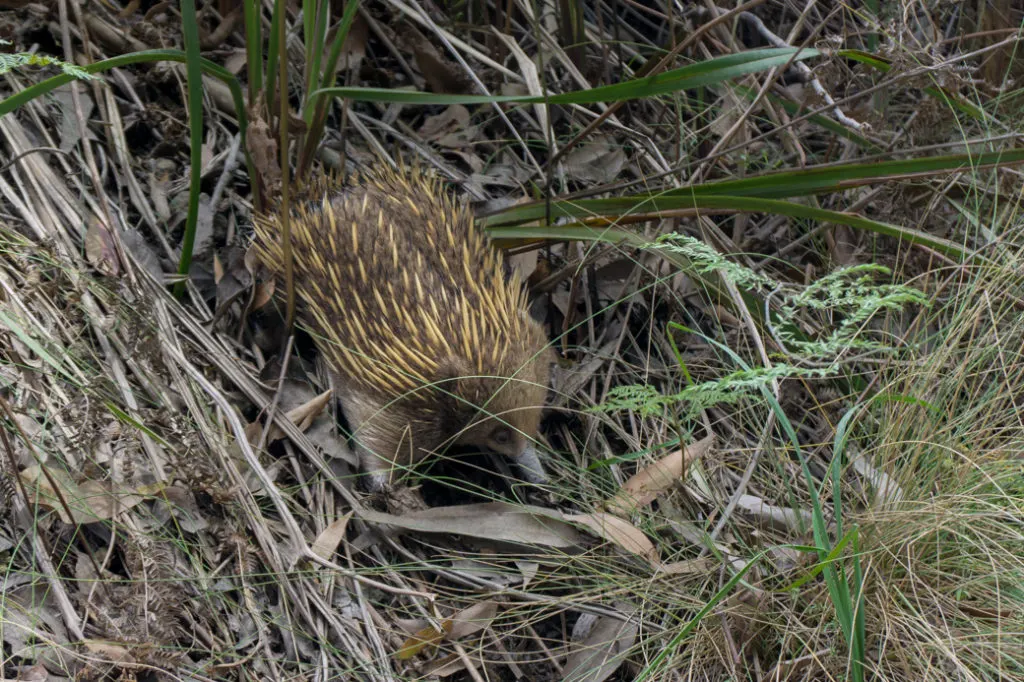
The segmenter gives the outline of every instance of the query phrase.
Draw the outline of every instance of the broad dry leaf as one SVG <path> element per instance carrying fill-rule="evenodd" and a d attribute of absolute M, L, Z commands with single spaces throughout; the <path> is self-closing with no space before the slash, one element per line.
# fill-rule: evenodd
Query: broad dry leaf
<path fill-rule="evenodd" d="M 611 514 L 598 512 L 589 514 L 565 515 L 567 521 L 578 523 L 585 526 L 601 537 L 646 560 L 653 566 L 659 565 L 659 557 L 657 549 L 643 531 L 639 530 L 627 521 Z"/>
<path fill-rule="evenodd" d="M 32 497 L 33 503 L 56 511 L 64 523 L 84 524 L 112 518 L 119 513 L 136 506 L 144 499 L 136 490 L 123 487 L 108 481 L 97 481 L 87 480 L 80 485 L 74 482 L 66 471 L 48 468 L 45 473 L 42 467 L 35 465 L 22 470 L 19 475 Z M 71 511 L 70 519 L 61 500 L 62 498 Z"/>
<path fill-rule="evenodd" d="M 87 639 L 81 643 L 90 653 L 103 659 L 110 662 L 126 665 L 134 664 L 136 660 L 129 650 L 122 646 L 105 641 Z"/>
<path fill-rule="evenodd" d="M 619 516 L 628 517 L 635 511 L 650 504 L 660 494 L 678 483 L 691 463 L 708 452 L 714 443 L 714 435 L 709 435 L 703 439 L 673 452 L 634 474 L 622 487 L 616 496 L 609 500 L 605 506 L 607 510 Z"/>
<path fill-rule="evenodd" d="M 615 181 L 625 164 L 626 156 L 621 145 L 611 138 L 607 137 L 597 137 L 591 141 L 583 143 L 568 153 L 563 162 L 569 175 L 573 179 L 593 183 L 603 184 Z"/>
<path fill-rule="evenodd" d="M 428 647 L 439 645 L 443 641 L 456 641 L 472 635 L 482 630 L 491 624 L 497 612 L 497 602 L 488 600 L 473 605 L 459 612 L 442 622 L 440 631 L 430 625 L 424 627 L 417 631 L 403 643 L 396 655 L 399 660 L 408 660 Z"/>
<path fill-rule="evenodd" d="M 350 511 L 345 515 L 329 524 L 318 536 L 312 545 L 312 551 L 325 560 L 331 560 L 342 540 L 344 539 L 348 523 L 353 513 L 354 512 Z"/>
<path fill-rule="evenodd" d="M 396 653 L 396 657 L 400 660 L 407 660 L 429 647 L 438 645 L 445 639 L 447 634 L 452 629 L 452 623 L 450 620 L 442 623 L 442 630 L 437 630 L 432 625 L 422 629 L 406 640 L 401 647 Z"/>
<path fill-rule="evenodd" d="M 441 113 L 433 116 L 429 116 L 425 119 L 418 132 L 425 140 L 436 141 L 442 137 L 453 132 L 464 130 L 470 125 L 470 114 L 465 106 L 456 104 L 448 107 Z"/>
<path fill-rule="evenodd" d="M 497 613 L 498 602 L 487 600 L 475 604 L 457 613 L 450 619 L 453 625 L 449 633 L 449 639 L 454 641 L 468 637 L 482 630 L 491 625 Z"/>
<path fill-rule="evenodd" d="M 456 534 L 497 541 L 565 548 L 580 546 L 585 538 L 565 521 L 557 511 L 526 505 L 517 505 L 495 502 L 432 508 L 399 516 L 368 509 L 360 510 L 360 517 L 371 523 L 389 525 L 418 532 Z"/>
<path fill-rule="evenodd" d="M 861 476 L 867 480 L 874 490 L 875 494 L 872 500 L 872 505 L 877 509 L 901 501 L 904 497 L 904 493 L 898 483 L 885 472 L 872 466 L 863 456 L 857 456 L 852 459 L 851 463 L 855 471 Z"/>
<path fill-rule="evenodd" d="M 103 275 L 109 277 L 117 276 L 120 272 L 120 262 L 113 236 L 104 224 L 97 218 L 93 218 L 86 232 L 84 241 L 86 257 L 91 266 Z"/>
<path fill-rule="evenodd" d="M 662 564 L 658 567 L 659 575 L 703 575 L 710 572 L 720 565 L 716 560 L 707 557 Z"/>
<path fill-rule="evenodd" d="M 795 510 L 789 507 L 781 507 L 769 504 L 759 497 L 746 494 L 741 496 L 737 502 L 737 507 L 744 510 L 759 519 L 764 524 L 779 526 L 791 531 L 800 531 L 801 527 L 806 528 L 811 526 L 813 517 L 809 511 Z"/>
<path fill-rule="evenodd" d="M 529 583 L 536 575 L 539 569 L 539 563 L 534 561 L 517 560 L 515 564 L 522 575 L 522 588 L 525 589 Z"/>
<path fill-rule="evenodd" d="M 465 663 L 466 659 L 458 653 L 451 653 L 440 658 L 434 661 L 423 670 L 424 677 L 428 679 L 431 677 L 445 678 L 467 669 Z"/>
<path fill-rule="evenodd" d="M 639 629 L 630 617 L 622 620 L 601 615 L 596 621 L 586 638 L 582 642 L 574 643 L 565 665 L 562 680 L 566 682 L 602 682 L 607 679 L 621 666 L 626 654 L 634 644 Z"/>
<path fill-rule="evenodd" d="M 444 55 L 421 33 L 413 25 L 407 24 L 401 36 L 413 53 L 417 65 L 427 84 L 429 90 L 436 93 L 459 94 L 469 92 L 472 82 L 465 74 L 459 64 L 449 59 Z"/>

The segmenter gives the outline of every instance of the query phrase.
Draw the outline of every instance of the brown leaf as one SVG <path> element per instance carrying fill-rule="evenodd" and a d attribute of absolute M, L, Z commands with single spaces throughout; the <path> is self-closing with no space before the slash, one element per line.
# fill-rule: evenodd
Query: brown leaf
<path fill-rule="evenodd" d="M 744 494 L 737 501 L 737 507 L 745 511 L 765 525 L 783 528 L 792 531 L 798 531 L 802 524 L 804 528 L 810 527 L 813 519 L 811 512 L 806 510 L 798 510 L 788 507 L 782 507 L 770 504 L 760 497 Z"/>
<path fill-rule="evenodd" d="M 584 640 L 574 644 L 566 662 L 562 679 L 565 682 L 602 682 L 607 679 L 621 666 L 625 655 L 634 644 L 638 631 L 637 625 L 630 619 L 621 620 L 600 615 Z"/>
<path fill-rule="evenodd" d="M 120 262 L 113 236 L 104 224 L 99 219 L 95 218 L 91 220 L 85 236 L 85 250 L 87 260 L 97 271 L 106 276 L 111 277 L 117 276 L 120 272 Z"/>
<path fill-rule="evenodd" d="M 494 601 L 488 600 L 475 604 L 457 613 L 450 619 L 453 624 L 449 632 L 449 639 L 454 641 L 466 638 L 490 626 L 496 616 L 498 604 Z"/>
<path fill-rule="evenodd" d="M 472 605 L 441 622 L 442 632 L 431 626 L 427 626 L 417 631 L 403 643 L 396 655 L 400 660 L 406 660 L 416 655 L 428 647 L 437 645 L 444 641 L 456 641 L 470 636 L 488 627 L 493 621 L 497 613 L 497 602 L 488 600 Z"/>
<path fill-rule="evenodd" d="M 144 497 L 135 490 L 106 481 L 87 480 L 78 485 L 65 470 L 47 469 L 45 473 L 42 467 L 35 465 L 22 470 L 19 475 L 32 496 L 34 504 L 55 510 L 64 523 L 84 524 L 109 519 L 143 501 Z M 72 518 L 68 518 L 62 499 L 71 510 Z"/>
<path fill-rule="evenodd" d="M 248 113 L 250 120 L 246 136 L 246 146 L 252 160 L 256 175 L 265 196 L 274 196 L 280 192 L 282 175 L 277 152 L 278 146 L 268 124 L 260 115 L 262 100 L 262 95 L 255 105 L 251 106 Z"/>
<path fill-rule="evenodd" d="M 681 479 L 686 469 L 694 460 L 707 454 L 714 442 L 714 436 L 710 435 L 695 443 L 673 452 L 634 474 L 622 487 L 618 494 L 604 504 L 607 510 L 619 516 L 627 517 L 635 511 L 650 504 L 660 494 L 678 483 Z"/>
<path fill-rule="evenodd" d="M 103 659 L 110 662 L 129 665 L 134 664 L 136 660 L 127 648 L 106 641 L 86 639 L 81 643 L 90 653 Z"/>
<path fill-rule="evenodd" d="M 429 90 L 436 93 L 453 94 L 462 94 L 470 91 L 470 80 L 463 72 L 459 65 L 443 57 L 430 41 L 411 25 L 407 25 L 402 35 L 412 50 L 417 64 L 427 84 Z"/>
<path fill-rule="evenodd" d="M 580 546 L 585 538 L 564 521 L 562 515 L 556 511 L 540 507 L 493 502 L 433 508 L 400 516 L 364 509 L 359 512 L 361 518 L 371 523 L 394 526 L 408 530 L 430 533 L 456 534 L 498 541 L 566 548 Z"/>
<path fill-rule="evenodd" d="M 396 653 L 396 657 L 400 660 L 408 660 L 425 649 L 440 644 L 445 638 L 452 627 L 452 623 L 449 619 L 441 624 L 443 630 L 439 631 L 432 626 L 424 628 L 405 641 L 401 647 Z"/>
<path fill-rule="evenodd" d="M 657 550 L 646 534 L 632 525 L 627 521 L 611 514 L 598 512 L 589 514 L 566 515 L 565 519 L 585 526 L 599 536 L 644 559 L 654 566 L 659 565 L 659 555 Z"/>
<path fill-rule="evenodd" d="M 602 137 L 582 144 L 568 153 L 563 162 L 570 177 L 590 183 L 604 184 L 614 181 L 618 176 L 625 164 L 626 156 L 620 144 L 610 138 Z"/>
<path fill-rule="evenodd" d="M 345 515 L 329 524 L 318 536 L 312 544 L 312 551 L 325 560 L 330 560 L 345 536 L 348 523 L 353 513 L 354 512 L 350 511 Z"/>
<path fill-rule="evenodd" d="M 304 431 L 309 428 L 314 419 L 321 414 L 329 402 L 332 392 L 328 390 L 299 406 L 287 412 L 286 415 L 300 430 Z M 262 431 L 262 426 L 258 421 L 246 426 L 246 433 L 252 446 L 256 446 Z M 274 442 L 284 437 L 284 433 L 277 425 L 273 423 L 267 436 L 267 443 Z"/>

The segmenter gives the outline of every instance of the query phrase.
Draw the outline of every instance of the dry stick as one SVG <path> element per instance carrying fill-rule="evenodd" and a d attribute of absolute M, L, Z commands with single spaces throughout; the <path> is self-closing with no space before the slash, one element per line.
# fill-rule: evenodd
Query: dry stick
<path fill-rule="evenodd" d="M 650 69 L 641 68 L 635 75 L 637 79 L 648 74 L 653 75 L 661 71 L 677 56 L 705 33 L 715 26 L 727 20 L 738 13 L 762 4 L 766 0 L 750 0 L 750 1 L 719 16 L 699 28 L 686 39 L 664 56 Z M 611 105 L 571 140 L 567 143 L 545 164 L 550 167 L 559 161 L 563 156 L 619 110 L 625 104 L 625 100 L 618 100 Z"/>

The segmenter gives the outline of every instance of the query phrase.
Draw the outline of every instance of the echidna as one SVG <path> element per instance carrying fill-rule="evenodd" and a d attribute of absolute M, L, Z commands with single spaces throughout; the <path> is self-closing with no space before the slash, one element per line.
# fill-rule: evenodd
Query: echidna
<path fill-rule="evenodd" d="M 331 177 L 319 179 L 302 192 L 309 201 L 297 201 L 290 215 L 296 292 L 302 306 L 303 320 L 330 366 L 341 407 L 352 428 L 356 450 L 372 491 L 384 490 L 395 467 L 411 467 L 431 453 L 452 444 L 481 446 L 513 458 L 528 481 L 538 483 L 546 480 L 533 443 L 538 431 L 553 358 L 543 328 L 529 316 L 523 285 L 516 273 L 507 274 L 501 254 L 474 223 L 470 210 L 447 194 L 438 180 L 416 167 L 377 171 L 346 183 Z M 271 270 L 282 268 L 279 215 L 273 212 L 256 219 L 256 251 Z"/>

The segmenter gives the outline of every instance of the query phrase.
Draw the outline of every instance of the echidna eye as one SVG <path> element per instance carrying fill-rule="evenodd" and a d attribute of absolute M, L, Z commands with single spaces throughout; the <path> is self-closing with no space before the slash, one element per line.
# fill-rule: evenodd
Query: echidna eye
<path fill-rule="evenodd" d="M 512 439 L 512 435 L 510 430 L 506 428 L 500 428 L 494 430 L 491 435 L 492 440 L 499 445 L 506 445 L 510 443 Z"/>

